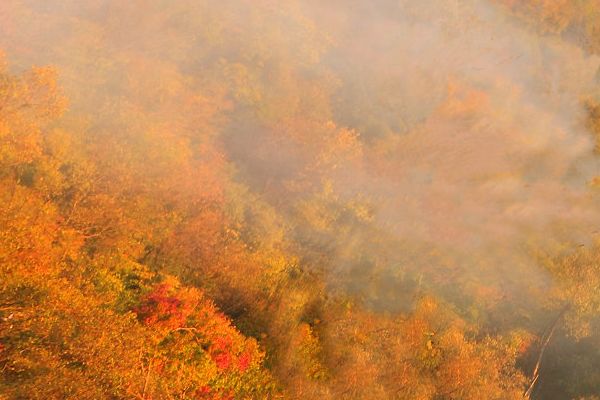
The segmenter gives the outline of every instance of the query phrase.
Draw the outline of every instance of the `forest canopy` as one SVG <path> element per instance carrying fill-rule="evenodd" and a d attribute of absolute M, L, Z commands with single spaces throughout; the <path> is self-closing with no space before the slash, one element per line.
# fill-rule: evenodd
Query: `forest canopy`
<path fill-rule="evenodd" d="M 600 400 L 600 60 L 600 4 L 594 0 L 277 0 L 2 0 L 0 8 L 0 399 L 197 399 L 230 400 L 272 399 L 543 400 Z"/>

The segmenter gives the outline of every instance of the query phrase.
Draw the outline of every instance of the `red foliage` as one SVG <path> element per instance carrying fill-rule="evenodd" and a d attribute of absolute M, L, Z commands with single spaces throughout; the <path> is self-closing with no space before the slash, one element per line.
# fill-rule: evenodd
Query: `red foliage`
<path fill-rule="evenodd" d="M 195 391 L 195 397 L 198 399 L 208 399 L 210 394 L 211 394 L 211 388 L 208 386 L 204 386 Z"/>
<path fill-rule="evenodd" d="M 182 300 L 175 294 L 171 294 L 172 288 L 167 284 L 162 284 L 158 285 L 142 299 L 141 305 L 134 310 L 140 321 L 150 326 L 155 326 L 163 328 L 174 329 L 184 326 L 186 320 L 193 308 L 191 304 Z"/>
<path fill-rule="evenodd" d="M 231 366 L 232 362 L 232 342 L 231 338 L 227 337 L 218 337 L 213 344 L 210 349 L 210 353 L 219 370 L 226 370 Z"/>
<path fill-rule="evenodd" d="M 244 372 L 250 365 L 252 361 L 252 356 L 248 350 L 245 351 L 239 356 L 238 361 L 238 369 L 242 372 Z"/>
<path fill-rule="evenodd" d="M 213 357 L 214 360 L 219 370 L 225 370 L 229 368 L 231 364 L 231 354 L 227 353 L 221 353 L 214 356 Z"/>

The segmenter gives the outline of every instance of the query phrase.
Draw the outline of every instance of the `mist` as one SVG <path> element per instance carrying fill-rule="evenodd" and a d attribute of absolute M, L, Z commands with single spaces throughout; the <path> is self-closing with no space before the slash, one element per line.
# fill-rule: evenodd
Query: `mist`
<path fill-rule="evenodd" d="M 227 176 L 235 189 L 223 189 L 225 196 L 238 189 L 250 198 L 261 198 L 260 207 L 239 212 L 249 222 L 253 212 L 277 215 L 257 224 L 256 230 L 284 232 L 265 245 L 292 252 L 306 269 L 324 272 L 327 291 L 355 296 L 374 312 L 409 312 L 424 293 L 435 293 L 466 316 L 471 302 L 481 308 L 474 320 L 499 331 L 516 327 L 538 329 L 544 324 L 535 319 L 549 307 L 535 296 L 554 290 L 554 278 L 540 263 L 541 255 L 558 254 L 566 248 L 593 246 L 600 219 L 600 205 L 593 182 L 600 168 L 584 102 L 597 94 L 600 57 L 557 34 L 542 32 L 516 17 L 499 2 L 487 0 L 444 0 L 220 1 L 4 0 L 0 6 L 0 48 L 5 51 L 11 70 L 20 71 L 35 65 L 53 65 L 70 103 L 62 129 L 84 128 L 89 135 L 118 143 L 105 162 L 124 172 L 131 161 L 120 158 L 120 148 L 148 164 L 142 174 L 163 180 L 162 159 L 219 159 L 218 177 Z M 171 179 L 163 186 L 186 197 L 197 189 L 193 182 L 182 186 Z"/>
<path fill-rule="evenodd" d="M 285 80 L 290 60 L 310 84 L 326 78 L 332 106 L 315 107 L 323 116 L 315 116 L 290 137 L 284 127 L 267 127 L 259 115 L 249 117 L 243 109 L 230 110 L 228 118 L 243 125 L 230 124 L 225 142 L 231 158 L 239 163 L 239 178 L 257 192 L 264 192 L 284 214 L 294 213 L 291 202 L 281 204 L 282 198 L 306 196 L 285 190 L 286 182 L 302 173 L 314 188 L 328 182 L 345 202 L 358 196 L 369 206 L 373 225 L 399 244 L 384 251 L 392 274 L 418 270 L 428 263 L 430 268 L 444 270 L 447 256 L 467 275 L 491 274 L 485 283 L 506 286 L 523 280 L 512 275 L 533 274 L 526 284 L 547 283 L 541 271 L 535 278 L 535 261 L 529 253 L 532 245 L 544 247 L 589 240 L 598 222 L 598 207 L 588 184 L 598 170 L 592 137 L 586 130 L 582 101 L 594 88 L 599 61 L 573 44 L 538 34 L 508 16 L 500 7 L 485 1 L 433 1 L 301 3 L 281 10 L 273 3 L 259 5 L 270 13 L 271 27 L 253 24 L 250 3 L 182 2 L 149 6 L 103 2 L 28 2 L 35 14 L 18 14 L 23 1 L 5 1 L 2 46 L 22 64 L 52 64 L 60 70 L 73 110 L 84 106 L 95 126 L 109 126 L 115 100 L 129 102 L 127 96 L 171 97 L 172 106 L 148 103 L 149 108 L 161 107 L 160 120 L 181 119 L 177 89 L 151 87 L 168 76 L 198 81 L 224 57 L 234 61 L 252 56 L 209 45 L 196 38 L 206 30 L 201 21 L 213 15 L 239 23 L 238 32 L 223 31 L 223 40 L 241 48 L 271 30 L 280 36 L 263 39 L 267 64 L 243 84 L 255 85 L 258 98 L 271 69 L 275 79 Z M 315 173 L 305 171 L 316 151 L 297 137 L 327 135 L 314 129 L 321 119 L 351 131 L 360 154 L 349 158 L 344 155 Z M 337 232 L 331 232 L 334 279 L 352 268 L 347 265 L 360 255 L 346 247 L 350 238 L 336 239 Z M 300 93 L 282 119 L 283 123 L 299 116 L 311 93 Z M 287 12 L 297 7 L 315 22 L 302 26 L 286 25 Z M 438 259 L 412 252 L 406 242 L 429 247 Z M 170 15 L 160 27 L 152 23 L 153 6 Z M 137 62 L 127 52 L 150 62 L 137 68 L 144 77 L 128 75 Z M 359 242 L 369 241 L 368 232 L 356 227 L 351 235 Z M 93 25 L 73 24 L 73 16 L 98 21 Z M 314 41 L 296 49 L 300 35 L 307 35 Z M 132 80 L 141 80 L 138 93 L 131 93 Z M 360 252 L 382 250 L 363 243 Z M 305 224 L 292 215 L 293 224 Z M 346 280 L 360 279 L 346 273 Z M 351 286 L 365 287 L 359 280 Z M 368 270 L 356 275 L 369 276 Z"/>

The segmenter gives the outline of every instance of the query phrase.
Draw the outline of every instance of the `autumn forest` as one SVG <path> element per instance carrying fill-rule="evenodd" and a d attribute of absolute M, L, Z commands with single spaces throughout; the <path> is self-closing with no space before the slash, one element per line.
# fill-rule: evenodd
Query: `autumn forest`
<path fill-rule="evenodd" d="M 600 400 L 600 1 L 591 0 L 0 0 L 0 400 L 107 399 L 290 400 Z"/>

